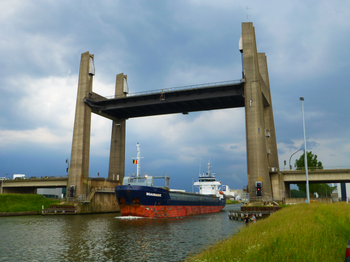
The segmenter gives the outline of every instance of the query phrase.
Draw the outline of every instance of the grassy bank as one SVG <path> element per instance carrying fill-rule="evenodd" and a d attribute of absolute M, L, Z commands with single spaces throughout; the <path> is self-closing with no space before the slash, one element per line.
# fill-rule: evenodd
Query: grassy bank
<path fill-rule="evenodd" d="M 241 204 L 239 203 L 241 202 L 237 201 L 226 199 L 226 204 Z"/>
<path fill-rule="evenodd" d="M 311 203 L 313 204 L 301 204 L 288 207 L 281 210 L 273 214 L 268 218 L 257 222 L 248 226 L 243 226 L 238 233 L 230 238 L 199 254 L 188 259 L 190 261 L 258 261 L 344 261 L 347 243 L 350 238 L 350 205 L 345 203 L 323 204 Z"/>
<path fill-rule="evenodd" d="M 45 208 L 48 208 L 50 205 L 58 203 L 58 200 L 54 200 L 48 199 L 40 195 L 28 194 L 0 194 L 0 212 L 16 212 L 37 211 L 41 211 L 42 207 L 43 204 Z"/>

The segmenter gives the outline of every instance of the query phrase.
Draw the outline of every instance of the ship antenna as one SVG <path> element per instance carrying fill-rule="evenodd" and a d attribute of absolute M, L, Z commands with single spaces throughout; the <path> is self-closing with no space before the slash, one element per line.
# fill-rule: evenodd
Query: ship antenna
<path fill-rule="evenodd" d="M 141 157 L 140 149 L 140 145 L 141 144 L 137 143 L 137 155 L 136 160 L 137 158 L 136 162 L 137 166 L 137 177 L 141 176 L 140 175 L 140 159 L 144 157 Z"/>
<path fill-rule="evenodd" d="M 140 175 L 140 150 L 139 143 L 137 143 L 137 177 L 141 176 Z"/>
<path fill-rule="evenodd" d="M 199 169 L 199 176 L 201 173 L 201 158 L 200 156 Z"/>
<path fill-rule="evenodd" d="M 246 7 L 246 12 L 247 18 L 247 22 L 249 22 L 249 17 L 248 10 L 253 8 L 249 8 L 247 5 Z"/>

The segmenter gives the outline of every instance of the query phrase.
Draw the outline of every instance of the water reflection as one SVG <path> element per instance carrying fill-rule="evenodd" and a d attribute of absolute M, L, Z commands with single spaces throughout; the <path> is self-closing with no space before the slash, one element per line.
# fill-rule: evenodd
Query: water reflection
<path fill-rule="evenodd" d="M 120 219 L 118 214 L 74 215 L 56 216 L 36 216 L 0 218 L 0 232 L 1 238 L 0 261 L 137 261 L 182 261 L 191 253 L 195 253 L 219 240 L 230 237 L 243 223 L 233 220 L 229 220 L 227 211 L 239 206 L 229 206 L 219 213 L 180 218 L 160 219 L 150 219 L 146 218 L 134 219 Z"/>

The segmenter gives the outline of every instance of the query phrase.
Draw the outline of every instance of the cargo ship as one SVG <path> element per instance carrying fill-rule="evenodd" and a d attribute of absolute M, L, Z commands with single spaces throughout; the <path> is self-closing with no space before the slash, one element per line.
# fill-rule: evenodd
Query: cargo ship
<path fill-rule="evenodd" d="M 140 176 L 140 160 L 141 160 L 139 144 L 137 144 L 137 159 L 132 162 L 137 165 L 137 174 L 133 176 L 126 176 L 123 180 L 123 185 L 119 185 L 115 187 L 116 198 L 120 207 L 121 216 L 129 216 L 155 218 L 164 218 L 179 217 L 218 212 L 225 207 L 226 201 L 223 192 L 220 190 L 221 182 L 215 180 L 215 175 L 210 173 L 210 164 L 208 164 L 208 172 L 199 176 L 199 180 L 193 184 L 199 188 L 200 193 L 189 193 L 182 190 L 170 189 L 169 186 L 170 177 L 165 176 Z M 154 179 L 164 179 L 164 186 L 154 186 Z"/>

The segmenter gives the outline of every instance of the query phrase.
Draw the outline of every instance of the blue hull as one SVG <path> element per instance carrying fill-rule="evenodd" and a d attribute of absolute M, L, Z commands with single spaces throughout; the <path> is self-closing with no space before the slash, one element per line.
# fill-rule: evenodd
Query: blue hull
<path fill-rule="evenodd" d="M 138 216 L 158 218 L 175 217 L 208 213 L 219 212 L 225 205 L 227 200 L 211 195 L 203 195 L 178 191 L 173 192 L 163 188 L 146 186 L 132 185 L 123 185 L 115 187 L 115 191 L 117 199 L 122 215 L 127 216 Z"/>

